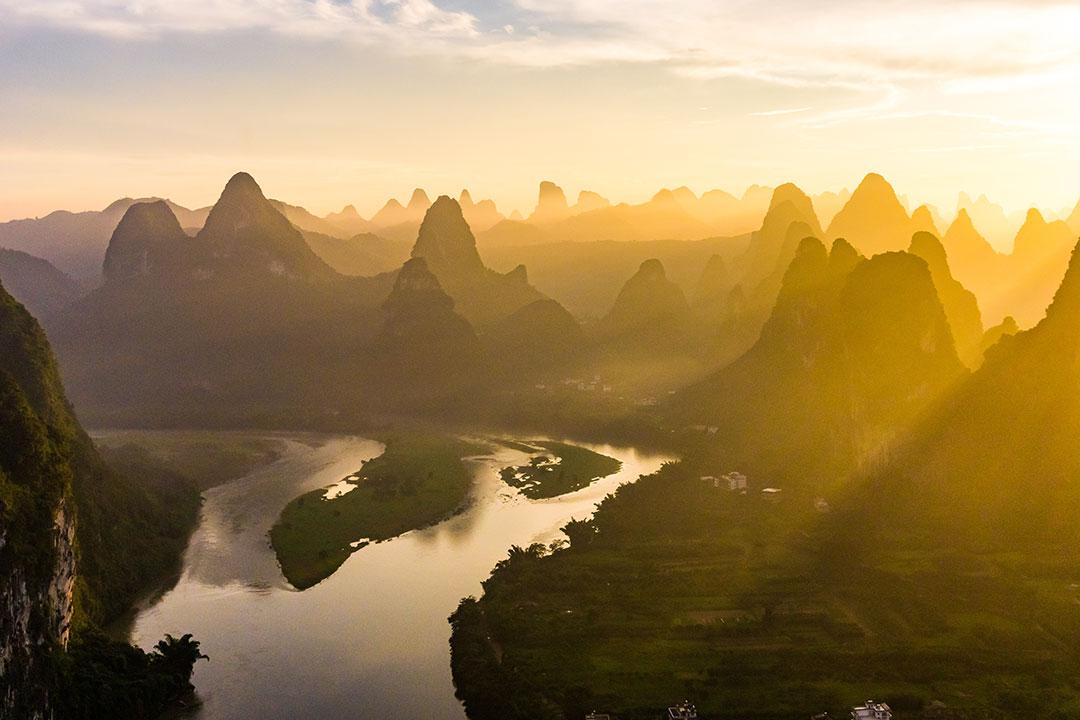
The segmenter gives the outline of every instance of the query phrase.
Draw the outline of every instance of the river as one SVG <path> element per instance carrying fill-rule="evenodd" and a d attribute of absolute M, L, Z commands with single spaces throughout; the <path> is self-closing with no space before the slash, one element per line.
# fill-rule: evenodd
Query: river
<path fill-rule="evenodd" d="M 194 715 L 201 720 L 273 718 L 462 720 L 464 713 L 454 694 L 450 671 L 447 618 L 462 597 L 481 593 L 481 582 L 510 546 L 553 541 L 569 518 L 590 516 L 595 504 L 619 485 L 658 469 L 668 457 L 631 448 L 576 443 L 622 461 L 621 471 L 579 491 L 547 500 L 529 500 L 502 482 L 497 470 L 528 461 L 525 453 L 499 446 L 490 455 L 469 460 L 475 477 L 471 502 L 465 511 L 439 524 L 360 549 L 331 577 L 300 593 L 282 578 L 266 534 L 287 502 L 300 493 L 335 483 L 381 452 L 381 444 L 358 437 L 290 438 L 280 459 L 230 483 L 206 491 L 199 524 L 186 550 L 182 574 L 176 586 L 139 611 L 132 625 L 132 642 L 148 649 L 165 634 L 193 633 L 211 660 L 197 664 L 193 681 L 202 704 Z"/>

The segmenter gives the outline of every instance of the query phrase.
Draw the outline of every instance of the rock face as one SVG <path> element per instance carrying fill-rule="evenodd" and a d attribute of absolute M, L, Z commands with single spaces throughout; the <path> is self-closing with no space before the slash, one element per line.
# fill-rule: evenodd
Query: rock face
<path fill-rule="evenodd" d="M 925 261 L 906 253 L 889 253 L 863 260 L 847 242 L 837 241 L 830 252 L 815 237 L 802 239 L 785 275 L 772 312 L 753 347 L 731 365 L 673 398 L 670 410 L 677 421 L 715 426 L 716 450 L 729 462 L 779 480 L 822 488 L 847 477 L 851 470 L 879 463 L 904 428 L 964 371 L 955 353 L 950 331 Z"/>
<path fill-rule="evenodd" d="M 868 256 L 883 252 L 903 250 L 907 247 L 913 231 L 912 223 L 890 184 L 880 175 L 872 173 L 867 175 L 856 189 L 849 200 L 833 219 L 826 234 L 828 238 L 844 237 L 864 255 Z"/>
<path fill-rule="evenodd" d="M 937 236 L 938 232 L 931 209 L 926 205 L 921 205 L 912 213 L 911 222 L 913 232 L 925 232 Z"/>
<path fill-rule="evenodd" d="M 976 367 L 981 361 L 981 348 L 984 332 L 977 298 L 952 276 L 944 247 L 937 237 L 928 232 L 915 232 L 908 251 L 926 262 L 953 334 L 959 356 L 969 368 Z"/>
<path fill-rule="evenodd" d="M 0 510 L 3 514 L 0 524 L 0 717 L 50 718 L 53 706 L 47 688 L 47 656 L 55 649 L 66 647 L 74 611 L 73 595 L 76 572 L 70 439 L 74 430 L 68 408 L 64 404 L 58 374 L 44 335 L 32 318 L 0 286 L 0 437 Z"/>

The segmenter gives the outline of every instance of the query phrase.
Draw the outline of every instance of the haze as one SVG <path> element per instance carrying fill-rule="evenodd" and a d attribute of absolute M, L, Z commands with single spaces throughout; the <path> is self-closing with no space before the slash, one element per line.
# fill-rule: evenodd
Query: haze
<path fill-rule="evenodd" d="M 870 167 L 888 177 L 902 195 L 952 211 L 959 191 L 987 195 L 1013 213 L 1034 205 L 1054 215 L 1073 205 L 1079 173 L 1080 106 L 1075 89 L 1080 73 L 1080 7 L 1070 3 L 988 2 L 826 3 L 601 2 L 520 0 L 498 4 L 459 0 L 371 0 L 195 1 L 0 0 L 0 219 L 42 215 L 54 209 L 100 209 L 119 196 L 164 195 L 193 208 L 216 199 L 207 181 L 246 167 L 273 193 L 322 214 L 351 203 L 368 217 L 391 195 L 402 197 L 419 184 L 434 195 L 467 186 L 479 197 L 493 197 L 504 213 L 533 208 L 537 180 L 552 177 L 574 194 L 585 187 L 617 200 L 641 202 L 662 186 L 688 185 L 698 192 L 719 187 L 739 194 L 747 185 L 794 181 L 811 193 L 848 187 Z"/>

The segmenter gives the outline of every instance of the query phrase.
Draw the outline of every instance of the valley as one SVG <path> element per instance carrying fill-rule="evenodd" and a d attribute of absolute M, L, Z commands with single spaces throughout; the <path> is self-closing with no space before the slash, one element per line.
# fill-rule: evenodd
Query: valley
<path fill-rule="evenodd" d="M 194 716 L 208 720 L 248 718 L 267 713 L 317 713 L 323 717 L 379 718 L 392 706 L 409 715 L 455 720 L 465 717 L 450 678 L 447 618 L 462 595 L 478 593 L 489 569 L 513 545 L 548 544 L 561 538 L 560 528 L 573 518 L 586 519 L 597 502 L 620 485 L 656 471 L 670 456 L 623 447 L 590 444 L 574 445 L 621 461 L 621 469 L 581 490 L 542 500 L 531 500 L 502 483 L 500 469 L 527 461 L 528 455 L 505 444 L 491 443 L 485 448 L 467 447 L 469 504 L 452 517 L 358 549 L 333 574 L 300 593 L 283 576 L 267 537 L 284 506 L 303 492 L 321 495 L 383 452 L 382 443 L 349 436 L 273 435 L 282 446 L 278 459 L 205 492 L 199 522 L 185 553 L 181 575 L 174 588 L 140 606 L 131 625 L 131 640 L 141 646 L 178 627 L 203 639 L 203 649 L 214 660 L 199 665 L 193 678 L 200 704 Z M 424 462 L 430 441 L 408 446 L 413 462 Z M 338 500 L 362 493 L 363 482 Z"/>

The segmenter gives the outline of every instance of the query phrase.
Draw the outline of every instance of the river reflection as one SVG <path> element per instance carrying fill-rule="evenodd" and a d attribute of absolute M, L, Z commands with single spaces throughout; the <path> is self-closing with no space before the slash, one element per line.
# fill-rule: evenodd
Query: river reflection
<path fill-rule="evenodd" d="M 439 524 L 358 550 L 333 576 L 303 592 L 294 591 L 282 578 L 266 534 L 283 506 L 299 493 L 336 483 L 383 449 L 379 443 L 359 438 L 333 437 L 319 444 L 292 441 L 282 459 L 230 484 L 207 491 L 202 517 L 185 556 L 183 574 L 176 587 L 136 616 L 131 639 L 141 647 L 150 647 L 165 633 L 193 633 L 212 660 L 197 664 L 194 681 L 203 704 L 195 716 L 209 720 L 269 717 L 343 719 L 406 718 L 461 719 L 465 715 L 454 695 L 450 674 L 447 618 L 462 596 L 481 593 L 480 583 L 512 544 L 546 543 L 562 535 L 558 530 L 570 517 L 585 518 L 614 487 L 656 470 L 668 457 L 629 448 L 579 443 L 623 462 L 620 472 L 572 494 L 532 502 L 500 481 L 499 468 L 528 461 L 524 452 L 495 446 L 492 455 L 470 460 L 475 479 L 472 502 L 465 512 Z"/>

